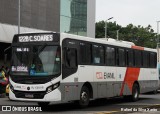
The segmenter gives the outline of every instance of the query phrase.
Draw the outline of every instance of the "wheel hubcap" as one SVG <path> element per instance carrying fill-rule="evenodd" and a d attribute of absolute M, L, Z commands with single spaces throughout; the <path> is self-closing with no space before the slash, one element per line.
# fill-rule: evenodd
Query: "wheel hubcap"
<path fill-rule="evenodd" d="M 138 90 L 136 88 L 134 97 L 137 98 L 138 96 Z"/>
<path fill-rule="evenodd" d="M 87 96 L 87 94 L 84 90 L 81 95 L 81 98 L 84 102 L 87 101 L 88 94 Z"/>

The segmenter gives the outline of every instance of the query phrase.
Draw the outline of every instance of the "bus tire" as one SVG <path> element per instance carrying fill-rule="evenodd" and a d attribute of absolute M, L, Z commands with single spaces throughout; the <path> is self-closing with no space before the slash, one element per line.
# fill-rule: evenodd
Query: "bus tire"
<path fill-rule="evenodd" d="M 158 90 L 154 90 L 153 93 L 153 94 L 157 94 L 158 92 Z"/>
<path fill-rule="evenodd" d="M 84 108 L 88 106 L 89 105 L 90 95 L 89 89 L 85 86 L 83 86 L 80 93 L 80 97 L 79 104 L 81 108 Z"/>
<path fill-rule="evenodd" d="M 138 101 L 140 92 L 139 89 L 139 88 L 138 84 L 135 83 L 132 88 L 132 92 L 131 99 L 133 102 Z"/>

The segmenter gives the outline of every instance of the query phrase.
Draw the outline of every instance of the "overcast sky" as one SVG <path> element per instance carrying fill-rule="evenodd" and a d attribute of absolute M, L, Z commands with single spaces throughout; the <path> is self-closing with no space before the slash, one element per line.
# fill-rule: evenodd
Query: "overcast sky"
<path fill-rule="evenodd" d="M 160 21 L 160 0 L 96 0 L 96 22 L 103 20 L 105 20 L 111 17 L 115 17 L 111 20 L 109 21 L 113 22 L 115 21 L 120 25 L 125 26 L 131 23 L 134 25 L 141 25 L 145 27 L 149 25 L 150 24 L 156 33 L 157 31 L 157 25 L 156 21 Z"/>

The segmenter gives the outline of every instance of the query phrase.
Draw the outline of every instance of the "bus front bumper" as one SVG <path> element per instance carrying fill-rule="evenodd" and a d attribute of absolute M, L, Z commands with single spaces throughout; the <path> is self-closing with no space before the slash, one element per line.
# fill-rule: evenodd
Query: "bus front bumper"
<path fill-rule="evenodd" d="M 22 97 L 23 98 L 19 97 L 17 98 L 14 92 L 10 90 L 9 91 L 9 99 L 11 100 L 24 101 L 28 101 L 43 102 L 55 102 L 53 101 L 57 102 L 61 101 L 61 93 L 59 89 L 56 89 L 50 92 L 51 93 L 46 93 L 43 98 L 30 98 L 24 97 L 26 98 Z M 20 91 L 24 94 L 26 93 L 24 91 Z"/>

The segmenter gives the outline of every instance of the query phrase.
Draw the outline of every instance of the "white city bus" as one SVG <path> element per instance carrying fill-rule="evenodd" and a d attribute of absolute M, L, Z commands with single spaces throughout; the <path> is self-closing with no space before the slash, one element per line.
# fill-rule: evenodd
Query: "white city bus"
<path fill-rule="evenodd" d="M 85 37 L 63 33 L 56 33 L 49 32 L 45 33 L 34 33 L 18 34 L 14 36 L 12 44 L 12 58 L 11 63 L 10 82 L 10 86 L 9 97 L 11 100 L 28 101 L 35 101 L 42 106 L 47 105 L 51 102 L 64 102 L 77 101 L 83 108 L 89 104 L 90 99 L 106 98 L 111 97 L 124 96 L 128 96 L 132 101 L 137 101 L 140 93 L 143 93 L 151 91 L 157 90 L 159 81 L 157 66 L 157 51 L 154 49 L 152 49 L 136 46 L 132 43 L 122 41 L 110 40 L 104 40 Z"/>

